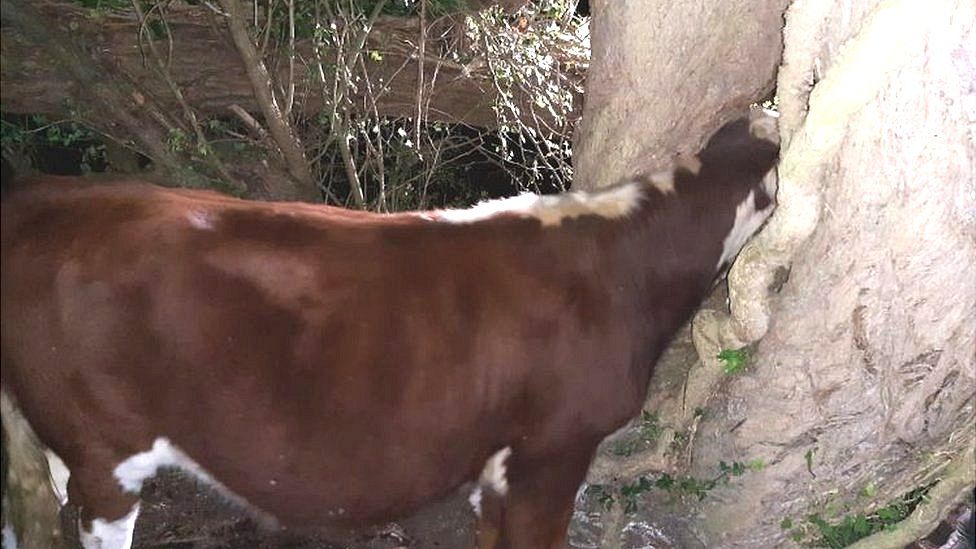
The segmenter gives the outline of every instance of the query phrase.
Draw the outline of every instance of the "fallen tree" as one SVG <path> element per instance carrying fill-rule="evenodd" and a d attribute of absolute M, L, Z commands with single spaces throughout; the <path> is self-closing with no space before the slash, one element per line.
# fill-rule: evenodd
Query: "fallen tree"
<path fill-rule="evenodd" d="M 43 43 L 48 40 L 63 40 L 66 35 L 84 47 L 92 60 L 126 75 L 164 111 L 178 111 L 182 106 L 153 66 L 146 37 L 139 29 L 144 24 L 133 10 L 92 10 L 65 0 L 46 0 L 33 3 L 43 24 L 40 29 L 27 29 L 16 21 L 4 25 L 0 34 L 0 76 L 4 83 L 0 98 L 6 112 L 64 114 L 65 104 L 77 100 L 85 87 L 59 64 L 53 63 Z M 261 110 L 235 49 L 218 14 L 204 6 L 172 3 L 154 11 L 165 24 L 164 44 L 167 69 L 173 81 L 183 90 L 184 101 L 205 116 L 227 116 L 234 105 L 256 115 Z M 464 13 L 453 13 L 427 22 L 423 80 L 431 120 L 493 128 L 497 123 L 494 107 L 499 96 L 484 58 L 464 53 L 463 33 Z M 366 63 L 372 88 L 383 91 L 376 96 L 376 109 L 383 116 L 414 116 L 419 79 L 418 43 L 420 20 L 416 17 L 380 16 L 376 19 L 365 46 L 370 53 Z M 327 106 L 323 91 L 335 83 L 330 79 L 323 88 L 314 81 L 314 75 L 307 66 L 296 72 L 295 101 L 304 116 L 315 116 Z M 313 64 L 316 55 L 312 38 L 298 38 L 294 46 L 300 63 Z M 288 81 L 288 51 L 275 51 L 269 62 L 279 81 Z M 572 55 L 561 62 L 570 63 L 566 75 L 581 85 L 584 69 Z M 517 89 L 517 104 L 527 113 L 534 98 Z M 366 86 L 359 86 L 357 103 L 364 107 Z M 324 52 L 331 63 L 335 63 L 335 51 Z M 522 2 L 510 2 L 506 8 L 513 9 Z"/>

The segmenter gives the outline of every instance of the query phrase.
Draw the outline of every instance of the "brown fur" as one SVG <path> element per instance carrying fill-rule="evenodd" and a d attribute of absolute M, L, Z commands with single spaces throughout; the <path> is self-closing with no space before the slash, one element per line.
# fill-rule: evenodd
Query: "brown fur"
<path fill-rule="evenodd" d="M 73 471 L 68 494 L 89 519 L 124 515 L 135 500 L 119 491 L 111 469 L 132 454 L 148 450 L 156 437 L 167 437 L 225 486 L 253 506 L 292 526 L 357 526 L 399 516 L 478 477 L 486 459 L 505 445 L 513 448 L 507 467 L 510 490 L 484 529 L 498 546 L 543 547 L 562 541 L 575 494 L 598 442 L 640 410 L 654 363 L 673 333 L 686 321 L 708 291 L 736 206 L 774 164 L 775 146 L 743 136 L 727 157 L 704 157 L 700 173 L 676 173 L 676 192 L 665 195 L 647 185 L 638 211 L 623 220 L 584 216 L 547 228 L 534 219 L 509 214 L 470 224 L 449 224 L 411 214 L 379 215 L 301 204 L 248 202 L 199 191 L 175 190 L 134 183 L 89 186 L 50 176 L 7 198 L 2 204 L 2 381 L 38 434 Z"/>

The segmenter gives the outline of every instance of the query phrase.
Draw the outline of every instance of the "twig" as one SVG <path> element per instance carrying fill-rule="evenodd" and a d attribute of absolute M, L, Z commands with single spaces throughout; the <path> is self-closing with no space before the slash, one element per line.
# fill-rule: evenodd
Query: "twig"
<path fill-rule="evenodd" d="M 423 110 L 424 84 L 425 75 L 426 39 L 427 32 L 426 25 L 426 0 L 419 0 L 420 7 L 419 16 L 419 38 L 417 68 L 418 66 L 417 86 L 416 107 L 414 123 L 414 141 L 418 147 L 417 150 L 419 155 L 419 147 L 421 140 L 421 126 Z"/>
<path fill-rule="evenodd" d="M 282 154 L 289 173 L 297 184 L 293 197 L 317 202 L 319 195 L 300 140 L 288 120 L 284 116 L 273 93 L 271 76 L 251 40 L 241 15 L 241 6 L 237 0 L 220 0 L 221 4 L 228 13 L 228 24 L 233 41 L 243 62 L 256 99 L 264 116 L 269 132 Z"/>
<path fill-rule="evenodd" d="M 237 104 L 232 104 L 227 108 L 254 132 L 258 140 L 262 141 L 266 140 L 268 136 L 267 132 L 256 119 L 255 119 L 244 109 Z"/>
<path fill-rule="evenodd" d="M 226 169 L 222 162 L 213 154 L 208 140 L 204 134 L 196 114 L 187 102 L 180 88 L 175 82 L 169 69 L 169 62 L 163 58 L 156 47 L 153 37 L 150 33 L 146 42 L 157 67 L 157 69 L 180 106 L 184 116 L 195 134 L 198 146 L 202 152 L 205 163 L 215 170 L 226 183 L 240 191 L 247 187 L 235 179 Z M 131 0 L 132 7 L 140 21 L 139 40 L 141 46 L 143 33 L 149 33 L 147 15 L 143 11 L 139 0 Z M 170 45 L 170 55 L 172 51 L 172 38 L 164 17 L 160 14 L 160 18 L 166 26 Z M 160 4 L 156 4 L 152 9 L 156 9 Z"/>
<path fill-rule="evenodd" d="M 286 105 L 285 110 L 285 117 L 290 118 L 294 104 L 295 90 L 295 81 L 294 74 L 296 50 L 295 47 L 295 13 L 294 0 L 288 0 L 288 27 L 289 33 L 288 64 L 288 88 Z"/>
<path fill-rule="evenodd" d="M 355 163 L 355 159 L 352 156 L 349 144 L 350 136 L 348 122 L 344 117 L 339 127 L 340 131 L 338 145 L 345 169 L 351 192 L 355 205 L 361 209 L 365 207 L 365 199 Z"/>

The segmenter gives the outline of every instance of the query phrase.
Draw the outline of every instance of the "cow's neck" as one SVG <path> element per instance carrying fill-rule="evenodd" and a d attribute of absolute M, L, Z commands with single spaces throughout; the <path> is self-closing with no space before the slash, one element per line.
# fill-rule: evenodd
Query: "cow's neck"
<path fill-rule="evenodd" d="M 643 394 L 658 358 L 671 339 L 691 317 L 709 293 L 717 273 L 717 264 L 729 223 L 717 218 L 698 223 L 688 220 L 689 215 L 701 220 L 704 206 L 690 196 L 686 202 L 678 202 L 682 197 L 667 196 L 664 203 L 649 202 L 630 222 L 631 226 L 620 234 L 614 249 L 615 278 L 626 290 L 625 300 L 631 304 L 630 312 L 634 331 L 632 337 L 636 359 L 632 365 L 630 374 Z"/>

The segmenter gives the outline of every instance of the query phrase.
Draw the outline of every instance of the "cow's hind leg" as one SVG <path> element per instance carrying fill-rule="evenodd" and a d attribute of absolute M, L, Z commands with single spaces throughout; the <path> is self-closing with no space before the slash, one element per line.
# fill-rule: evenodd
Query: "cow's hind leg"
<path fill-rule="evenodd" d="M 586 474 L 595 446 L 588 445 L 584 448 L 577 448 L 536 458 L 518 455 L 518 449 L 511 453 L 500 468 L 494 468 L 494 475 L 482 475 L 478 544 L 481 549 L 560 549 L 565 546 L 567 529 L 573 512 L 576 493 Z M 486 474 L 493 465 L 489 459 Z"/>

